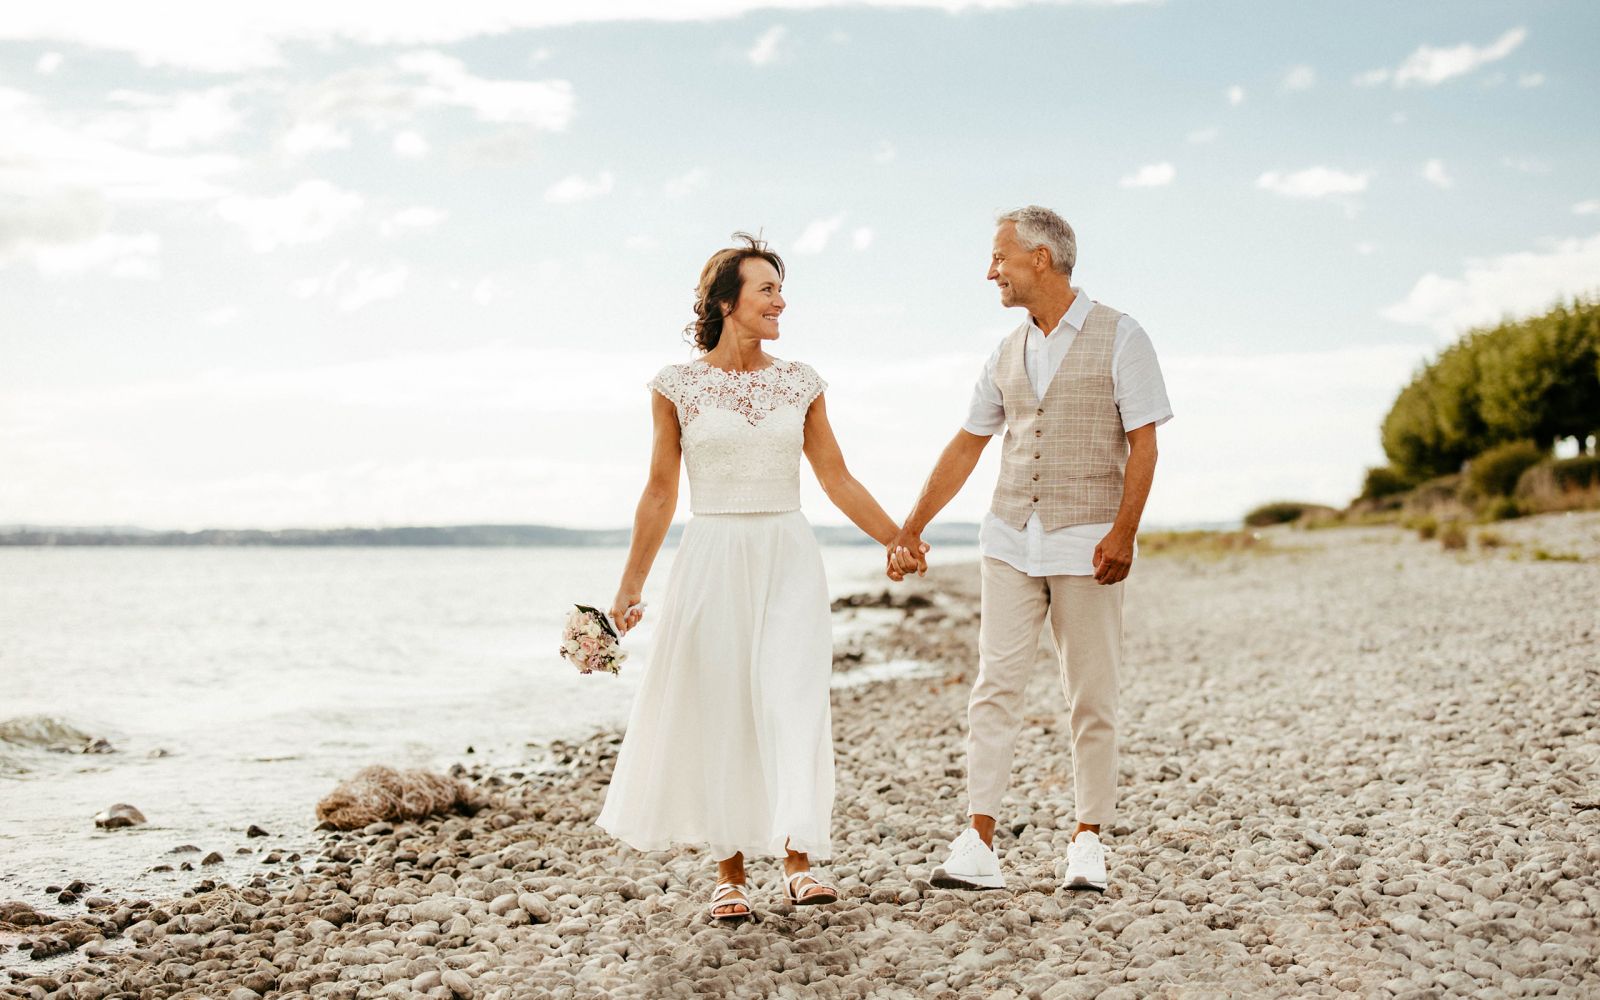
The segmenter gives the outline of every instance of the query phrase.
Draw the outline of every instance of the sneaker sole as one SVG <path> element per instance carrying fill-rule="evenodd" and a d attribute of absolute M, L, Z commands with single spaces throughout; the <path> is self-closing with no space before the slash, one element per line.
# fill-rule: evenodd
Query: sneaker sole
<path fill-rule="evenodd" d="M 1103 894 L 1106 890 L 1106 883 L 1096 883 L 1086 879 L 1078 878 L 1064 884 L 1064 888 L 1068 890 L 1087 890 L 1097 892 Z"/>
<path fill-rule="evenodd" d="M 1005 889 L 1005 881 L 1003 875 L 983 876 L 979 875 L 969 876 L 956 876 L 948 874 L 943 868 L 936 868 L 930 879 L 930 884 L 936 888 L 949 889 Z"/>

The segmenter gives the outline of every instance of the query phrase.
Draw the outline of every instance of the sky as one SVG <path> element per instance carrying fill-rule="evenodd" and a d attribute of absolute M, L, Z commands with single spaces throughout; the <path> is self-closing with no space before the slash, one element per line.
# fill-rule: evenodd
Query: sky
<path fill-rule="evenodd" d="M 1160 457 L 1145 526 L 1224 522 L 1269 499 L 1346 503 L 1382 456 L 1377 427 L 1412 372 L 1464 331 L 1600 289 L 1599 5 L 1585 2 L 1473 3 L 1064 2 L 643 0 L 405 4 L 62 3 L 10 10 L 0 22 L 0 522 L 177 528 L 502 523 L 613 527 L 629 524 L 648 464 L 650 375 L 693 356 L 683 338 L 700 266 L 739 229 L 762 233 L 789 264 L 780 356 L 810 362 L 828 382 L 827 407 L 851 470 L 898 519 L 962 420 L 983 359 L 1024 316 L 1001 307 L 985 273 L 996 214 L 1032 202 L 1057 209 L 1079 234 L 1078 286 L 1142 323 L 1157 350 L 1176 417 L 1159 430 Z M 976 521 L 986 508 L 999 463 L 996 443 L 945 518 Z M 804 509 L 816 524 L 845 522 L 805 473 Z"/>

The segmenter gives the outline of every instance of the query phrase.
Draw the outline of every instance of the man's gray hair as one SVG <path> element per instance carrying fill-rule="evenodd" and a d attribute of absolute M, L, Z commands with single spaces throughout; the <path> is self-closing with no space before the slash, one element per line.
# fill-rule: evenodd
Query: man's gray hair
<path fill-rule="evenodd" d="M 1075 266 L 1077 249 L 1074 230 L 1062 217 L 1050 209 L 1035 205 L 1030 205 L 1000 215 L 996 221 L 997 226 L 1006 222 L 1014 223 L 1018 240 L 1030 251 L 1043 247 L 1049 250 L 1054 269 L 1070 277 Z"/>

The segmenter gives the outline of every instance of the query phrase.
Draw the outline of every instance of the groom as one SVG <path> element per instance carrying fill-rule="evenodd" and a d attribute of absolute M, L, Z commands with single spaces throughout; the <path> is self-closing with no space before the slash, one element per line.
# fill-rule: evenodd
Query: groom
<path fill-rule="evenodd" d="M 1135 536 L 1157 463 L 1156 428 L 1172 416 L 1151 340 L 1132 318 L 1090 299 L 1071 282 L 1077 244 L 1071 227 L 1053 211 L 1032 205 L 999 216 L 987 278 L 997 284 L 1002 305 L 1024 307 L 1028 317 L 990 356 L 977 382 L 966 422 L 944 450 L 888 554 L 890 576 L 927 569 L 920 533 L 963 486 L 991 437 L 1005 428 L 1000 477 L 980 533 L 982 587 L 978 677 L 969 700 L 968 784 L 970 827 L 951 843 L 949 859 L 933 873 L 932 884 L 947 888 L 1004 888 L 1005 878 L 993 846 L 993 832 L 1010 776 L 1026 687 L 1042 626 L 1049 620 L 1070 715 L 1076 822 L 1068 850 L 1066 888 L 1106 890 L 1106 856 L 1098 832 L 1114 817 L 1117 771 L 1116 715 L 1121 657 L 1123 582 L 1133 562 Z"/>

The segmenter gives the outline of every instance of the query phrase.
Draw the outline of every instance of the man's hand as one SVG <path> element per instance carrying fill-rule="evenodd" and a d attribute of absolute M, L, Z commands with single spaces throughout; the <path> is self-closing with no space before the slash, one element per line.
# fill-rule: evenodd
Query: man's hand
<path fill-rule="evenodd" d="M 926 554 L 930 549 L 929 545 L 921 540 L 919 534 L 904 529 L 886 546 L 887 574 L 891 580 L 900 581 L 908 574 L 913 572 L 923 576 L 927 569 Z"/>
<path fill-rule="evenodd" d="M 1093 556 L 1094 575 L 1097 582 L 1103 585 L 1115 584 L 1125 579 L 1130 571 L 1133 558 L 1134 534 L 1122 532 L 1114 528 L 1095 548 Z"/>

